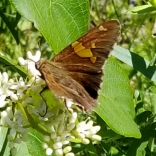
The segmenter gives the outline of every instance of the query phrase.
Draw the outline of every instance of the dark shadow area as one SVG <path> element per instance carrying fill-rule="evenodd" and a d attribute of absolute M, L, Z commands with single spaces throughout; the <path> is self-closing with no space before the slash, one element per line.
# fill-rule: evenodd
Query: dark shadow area
<path fill-rule="evenodd" d="M 132 52 L 130 52 L 132 59 L 133 68 L 139 71 L 148 78 L 151 79 L 153 76 L 156 70 L 156 66 L 150 66 L 146 67 L 146 63 L 143 57 L 139 56 L 139 55 Z M 140 64 L 139 66 L 137 65 Z"/>

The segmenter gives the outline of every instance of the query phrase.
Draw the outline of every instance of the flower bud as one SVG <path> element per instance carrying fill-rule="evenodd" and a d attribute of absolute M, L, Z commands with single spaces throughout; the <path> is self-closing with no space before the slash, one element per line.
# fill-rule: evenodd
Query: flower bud
<path fill-rule="evenodd" d="M 63 156 L 63 152 L 62 149 L 58 149 L 56 150 L 55 151 L 55 155 L 58 156 Z"/>
<path fill-rule="evenodd" d="M 91 139 L 95 141 L 101 141 L 102 137 L 101 139 L 101 136 L 97 135 L 92 135 Z"/>
<path fill-rule="evenodd" d="M 46 151 L 46 155 L 52 155 L 53 151 L 51 148 L 47 148 Z"/>
<path fill-rule="evenodd" d="M 48 147 L 48 144 L 44 142 L 42 144 L 42 148 L 45 149 L 49 148 Z"/>
<path fill-rule="evenodd" d="M 63 145 L 62 142 L 58 142 L 53 145 L 54 149 L 58 149 L 62 148 Z"/>
<path fill-rule="evenodd" d="M 21 57 L 19 57 L 18 60 L 19 64 L 23 66 L 26 64 L 25 60 Z"/>
<path fill-rule="evenodd" d="M 63 153 L 65 154 L 69 153 L 72 149 L 71 146 L 68 146 L 63 149 Z"/>
<path fill-rule="evenodd" d="M 66 156 L 75 156 L 75 154 L 71 152 L 66 154 L 64 155 Z"/>
<path fill-rule="evenodd" d="M 81 140 L 83 144 L 89 144 L 90 143 L 89 139 L 87 139 L 85 138 Z"/>

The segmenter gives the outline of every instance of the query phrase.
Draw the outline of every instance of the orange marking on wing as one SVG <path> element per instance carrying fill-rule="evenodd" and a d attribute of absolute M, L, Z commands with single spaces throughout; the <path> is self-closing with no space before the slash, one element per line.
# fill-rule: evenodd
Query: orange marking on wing
<path fill-rule="evenodd" d="M 96 48 L 95 43 L 95 42 L 91 44 L 92 49 L 93 48 Z"/>
<path fill-rule="evenodd" d="M 77 41 L 75 41 L 72 45 L 72 46 L 74 49 L 74 51 L 78 56 L 83 57 L 93 57 L 93 54 L 90 49 L 86 49 L 83 45 L 82 47 L 82 43 Z M 94 48 L 94 43 L 93 46 Z"/>
<path fill-rule="evenodd" d="M 73 48 L 77 46 L 76 45 L 80 44 L 78 43 L 80 42 L 76 41 L 71 44 Z"/>
<path fill-rule="evenodd" d="M 99 25 L 99 30 L 103 31 L 107 31 L 107 28 L 106 28 L 101 25 L 100 27 Z"/>
<path fill-rule="evenodd" d="M 77 41 L 75 41 L 72 45 L 72 46 L 74 49 L 75 53 L 76 53 L 84 49 L 85 49 L 85 47 L 81 45 L 83 44 Z"/>
<path fill-rule="evenodd" d="M 90 61 L 93 63 L 95 63 L 97 58 L 98 57 L 90 57 Z"/>
<path fill-rule="evenodd" d="M 86 49 L 82 50 L 76 53 L 78 56 L 83 57 L 93 57 L 93 54 L 90 49 Z"/>

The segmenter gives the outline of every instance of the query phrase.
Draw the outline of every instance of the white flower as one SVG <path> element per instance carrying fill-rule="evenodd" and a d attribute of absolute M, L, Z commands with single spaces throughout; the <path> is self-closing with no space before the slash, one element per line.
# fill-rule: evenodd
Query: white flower
<path fill-rule="evenodd" d="M 8 75 L 5 71 L 4 73 L 0 73 L 0 108 L 1 108 L 5 107 L 8 102 L 9 104 L 9 100 L 6 100 L 6 98 L 10 96 L 14 94 L 10 89 L 11 82 L 10 84 L 9 80 Z"/>
<path fill-rule="evenodd" d="M 6 99 L 6 95 L 0 95 L 0 108 L 1 108 L 5 107 L 8 102 L 9 101 L 4 100 Z"/>
<path fill-rule="evenodd" d="M 34 77 L 38 76 L 41 76 L 40 72 L 36 69 L 35 64 L 36 63 L 32 60 L 24 60 L 24 59 L 20 57 L 19 59 L 19 63 L 28 71 L 28 75 L 29 77 L 36 76 Z"/>
<path fill-rule="evenodd" d="M 8 119 L 8 124 L 11 128 L 10 134 L 16 134 L 14 133 L 18 132 L 23 135 L 26 135 L 28 132 L 29 131 L 22 126 L 26 123 L 27 123 L 27 121 L 22 114 L 20 110 L 18 110 L 17 112 L 16 110 L 14 117 L 14 121 L 10 119 L 9 121 Z"/>
<path fill-rule="evenodd" d="M 20 64 L 25 68 L 28 73 L 28 76 L 26 80 L 20 77 L 19 79 L 9 79 L 8 74 L 6 73 L 0 73 L 0 108 L 6 107 L 5 111 L 0 113 L 0 122 L 1 126 L 6 126 L 10 128 L 10 134 L 8 135 L 8 139 L 10 142 L 10 148 L 13 150 L 15 143 L 19 143 L 22 141 L 27 141 L 28 128 L 33 122 L 33 129 L 36 125 L 36 130 L 39 130 L 44 136 L 44 143 L 42 143 L 42 147 L 46 150 L 46 155 L 52 155 L 54 152 L 56 156 L 74 156 L 74 153 L 72 153 L 71 141 L 85 144 L 89 144 L 90 141 L 94 141 L 94 143 L 101 140 L 100 136 L 96 134 L 100 129 L 100 126 L 93 126 L 93 121 L 89 119 L 85 121 L 81 121 L 79 117 L 77 112 L 71 107 L 73 103 L 71 100 L 66 101 L 68 106 L 61 104 L 49 104 L 49 101 L 47 99 L 43 99 L 40 93 L 45 85 L 45 81 L 40 78 L 41 74 L 35 67 L 35 63 L 39 61 L 41 54 L 38 50 L 34 56 L 31 52 L 27 52 L 28 60 L 22 59 L 24 58 L 19 58 Z M 14 113 L 12 110 L 12 102 L 14 105 Z M 28 122 L 33 121 L 30 123 Z"/>
<path fill-rule="evenodd" d="M 19 56 L 18 61 L 21 66 L 25 66 L 26 64 L 26 60 L 25 62 L 24 58 L 20 57 Z"/>
<path fill-rule="evenodd" d="M 41 56 L 41 52 L 39 50 L 35 52 L 37 53 L 35 55 L 31 55 L 33 54 L 29 51 L 28 50 L 27 55 L 28 59 L 30 59 L 34 61 L 34 62 L 38 62 L 39 61 Z"/>
<path fill-rule="evenodd" d="M 17 84 L 12 84 L 14 85 L 10 86 L 10 89 L 15 90 L 16 90 L 16 95 L 20 97 L 22 97 L 22 94 L 23 96 L 25 89 L 26 91 L 29 86 L 30 88 L 30 85 L 25 84 L 25 83 L 22 77 L 21 77 L 18 79 L 20 80 L 15 83 Z"/>
<path fill-rule="evenodd" d="M 1 112 L 1 116 L 0 125 L 3 126 L 8 126 L 8 122 L 9 118 L 8 120 L 8 115 L 7 111 L 3 111 Z"/>
<path fill-rule="evenodd" d="M 12 93 L 10 96 L 11 100 L 14 102 L 18 100 L 18 98 L 17 94 Z"/>
<path fill-rule="evenodd" d="M 75 133 L 81 140 L 84 144 L 89 144 L 90 141 L 88 140 L 90 139 L 94 141 L 100 140 L 102 138 L 99 136 L 95 134 L 100 130 L 100 126 L 93 126 L 93 121 L 91 120 L 86 123 L 86 121 L 80 122 L 76 127 Z"/>
<path fill-rule="evenodd" d="M 28 59 L 31 59 L 25 63 L 25 67 L 26 67 L 26 65 L 29 72 L 30 77 L 31 76 L 36 76 L 34 77 L 38 76 L 41 76 L 40 72 L 36 69 L 35 64 L 37 62 L 40 60 L 41 52 L 39 51 L 37 51 L 35 55 L 31 55 L 33 54 L 29 51 L 27 53 Z"/>
<path fill-rule="evenodd" d="M 3 74 L 0 74 L 1 85 L 2 84 L 8 83 L 8 75 L 5 71 Z"/>

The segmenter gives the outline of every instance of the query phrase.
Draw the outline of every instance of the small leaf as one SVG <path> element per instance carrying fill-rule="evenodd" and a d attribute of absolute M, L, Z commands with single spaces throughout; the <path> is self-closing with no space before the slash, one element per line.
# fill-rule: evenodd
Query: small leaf
<path fill-rule="evenodd" d="M 131 8 L 130 10 L 131 12 L 140 14 L 147 13 L 151 12 L 156 10 L 156 8 L 149 4 L 148 5 L 144 5 Z"/>
<path fill-rule="evenodd" d="M 108 155 L 112 155 L 116 156 L 114 155 L 118 156 L 122 156 L 122 152 L 120 151 L 118 150 L 120 149 L 114 148 L 116 147 L 109 145 L 111 144 L 107 144 L 103 142 L 101 142 L 101 146 L 102 145 L 104 150 L 109 154 L 106 155 L 110 154 Z"/>
<path fill-rule="evenodd" d="M 16 64 L 11 60 L 10 61 L 7 57 L 3 56 L 0 56 L 0 65 L 1 63 L 4 67 L 5 65 L 9 67 L 15 71 L 21 75 L 19 76 L 26 77 L 26 73 L 27 73 L 22 67 Z"/>
<path fill-rule="evenodd" d="M 9 17 L 8 19 L 7 17 L 4 13 L 4 12 L 0 10 L 0 16 L 3 21 L 6 25 L 7 27 L 10 31 L 12 35 L 16 41 L 17 44 L 19 44 L 19 39 L 18 32 L 15 28 L 16 25 L 14 25 L 18 22 L 16 20 L 16 23 L 15 23 L 10 20 L 9 21 Z"/>
<path fill-rule="evenodd" d="M 144 135 L 140 138 L 142 139 L 134 139 L 134 140 L 131 145 L 126 155 L 127 156 L 140 156 L 144 155 L 145 151 L 146 148 L 149 140 L 149 137 L 146 135 Z"/>
<path fill-rule="evenodd" d="M 9 148 L 7 143 L 9 142 L 7 140 L 8 128 L 0 127 L 0 155 L 5 155 L 3 156 L 8 155 L 9 155 Z"/>

